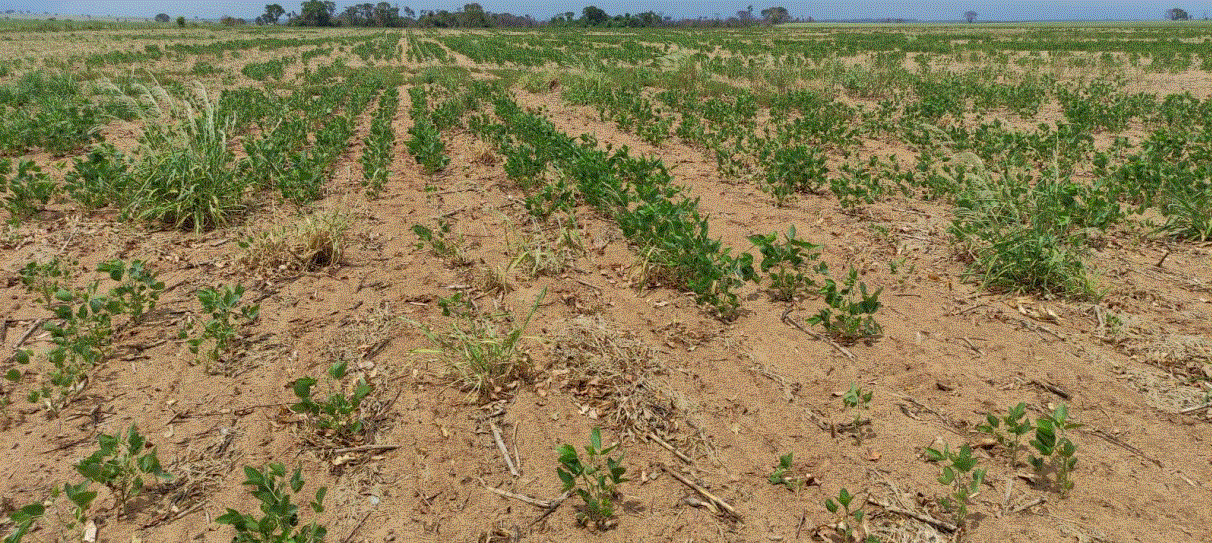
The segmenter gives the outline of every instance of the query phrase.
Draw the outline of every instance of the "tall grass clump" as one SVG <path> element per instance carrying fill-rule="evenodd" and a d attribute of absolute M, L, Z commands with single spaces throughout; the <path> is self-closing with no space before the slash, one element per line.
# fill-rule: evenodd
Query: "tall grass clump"
<path fill-rule="evenodd" d="M 1117 201 L 1104 192 L 1059 176 L 1032 179 L 1029 174 L 1005 172 L 996 175 L 978 170 L 962 180 L 963 187 L 955 196 L 956 209 L 951 230 L 970 262 L 968 273 L 986 288 L 997 291 L 1055 296 L 1077 299 L 1090 299 L 1098 296 L 1096 283 L 1085 259 L 1089 251 L 1089 240 L 1123 217 Z"/>
<path fill-rule="evenodd" d="M 144 124 L 147 128 L 140 141 L 139 157 L 132 171 L 131 194 L 123 215 L 134 220 L 161 224 L 176 229 L 198 232 L 225 226 L 238 214 L 246 209 L 245 194 L 248 183 L 244 180 L 239 163 L 228 147 L 227 135 L 231 125 L 231 119 L 220 115 L 204 89 L 199 85 L 192 97 L 176 99 L 159 87 L 147 89 Z"/>

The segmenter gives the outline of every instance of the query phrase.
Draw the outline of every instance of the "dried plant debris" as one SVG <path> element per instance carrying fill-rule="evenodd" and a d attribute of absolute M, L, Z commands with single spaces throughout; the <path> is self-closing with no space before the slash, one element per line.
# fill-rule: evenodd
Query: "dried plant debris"
<path fill-rule="evenodd" d="M 584 410 L 594 409 L 599 417 L 615 428 L 623 438 L 641 438 L 650 432 L 663 436 L 675 436 L 682 432 L 687 406 L 683 398 L 673 392 L 663 377 L 664 371 L 651 347 L 600 318 L 579 316 L 570 321 L 554 342 L 553 354 L 556 368 L 564 373 L 565 386 L 581 402 Z"/>
<path fill-rule="evenodd" d="M 246 251 L 240 260 L 248 269 L 269 273 L 292 271 L 312 271 L 340 264 L 348 243 L 347 232 L 351 224 L 350 212 L 338 210 L 319 212 L 279 225 L 239 243 Z"/>
<path fill-rule="evenodd" d="M 158 512 L 155 518 L 148 526 L 176 520 L 188 514 L 204 504 L 205 500 L 217 489 L 220 483 L 235 467 L 235 461 L 238 451 L 235 445 L 242 432 L 234 427 L 220 427 L 206 446 L 200 449 L 189 449 L 185 456 L 166 467 L 166 471 L 172 473 L 172 478 L 150 489 L 149 498 L 165 504 L 164 509 Z M 200 436 L 192 441 L 201 441 Z"/>

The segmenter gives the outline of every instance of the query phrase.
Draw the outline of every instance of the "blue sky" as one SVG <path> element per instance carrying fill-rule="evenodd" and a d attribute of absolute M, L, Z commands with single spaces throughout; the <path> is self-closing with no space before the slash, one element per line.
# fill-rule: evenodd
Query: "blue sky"
<path fill-rule="evenodd" d="M 787 0 L 753 5 L 755 13 L 772 5 L 783 5 L 795 16 L 831 19 L 903 17 L 925 20 L 957 20 L 969 9 L 977 11 L 981 20 L 1160 20 L 1167 9 L 1178 6 L 1185 9 L 1198 19 L 1211 7 L 1212 0 L 1206 0 L 1201 4 L 1152 0 L 1111 0 L 1100 2 L 1075 0 L 1033 1 L 1024 0 L 1001 2 L 982 0 L 956 1 L 912 1 L 894 0 L 875 3 L 832 2 L 811 2 Z M 0 0 L 0 12 L 10 9 L 69 15 L 77 14 L 150 17 L 160 12 L 191 17 L 215 18 L 225 15 L 251 17 L 263 12 L 266 0 L 250 1 L 221 0 L 206 2 L 186 2 L 134 0 L 90 0 L 68 1 L 30 0 Z M 662 0 L 592 0 L 543 2 L 531 0 L 481 0 L 480 4 L 489 11 L 528 14 L 544 20 L 557 12 L 574 11 L 579 15 L 582 7 L 592 3 L 612 14 L 653 10 L 679 17 L 714 16 L 718 13 L 725 17 L 745 8 L 750 0 L 730 1 L 708 0 L 685 2 Z M 466 1 L 404 0 L 391 3 L 416 9 L 459 9 Z M 297 10 L 299 3 L 275 0 L 289 11 Z M 338 8 L 358 2 L 337 0 Z"/>

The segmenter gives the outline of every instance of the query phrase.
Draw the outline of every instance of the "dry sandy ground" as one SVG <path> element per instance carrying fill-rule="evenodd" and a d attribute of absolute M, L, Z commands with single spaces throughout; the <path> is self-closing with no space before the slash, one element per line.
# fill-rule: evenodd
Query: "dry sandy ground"
<path fill-rule="evenodd" d="M 820 245 L 832 270 L 858 268 L 869 285 L 884 287 L 881 338 L 840 349 L 797 328 L 821 302 L 775 303 L 753 285 L 743 291 L 745 314 L 729 325 L 708 316 L 686 293 L 640 285 L 638 260 L 613 226 L 580 209 L 576 228 L 587 250 L 565 274 L 536 278 L 508 271 L 513 290 L 497 295 L 483 288 L 483 271 L 508 267 L 511 241 L 548 228 L 531 224 L 496 155 L 471 135 L 458 130 L 445 135 L 452 164 L 431 178 L 423 175 L 401 145 L 410 121 L 405 91 L 395 126 L 400 143 L 384 198 L 368 201 L 361 195 L 357 144 L 339 164 L 322 207 L 352 210 L 351 246 L 339 264 L 314 272 L 248 270 L 236 241 L 287 217 L 289 210 L 260 209 L 242 226 L 201 235 L 145 230 L 117 222 L 110 213 L 82 214 L 61 204 L 8 237 L 1 251 L 0 307 L 9 348 L 43 313 L 15 276 L 28 261 L 62 254 L 79 260 L 81 278 L 105 258 L 146 259 L 168 286 L 148 323 L 118 335 L 114 358 L 92 373 L 82 396 L 57 418 L 18 400 L 0 434 L 6 450 L 0 509 L 39 500 L 51 486 L 79 479 L 70 465 L 95 450 L 95 436 L 137 424 L 154 442 L 172 480 L 152 488 L 122 516 L 105 490 L 97 500 L 98 541 L 228 541 L 233 531 L 212 521 L 228 507 L 253 511 L 240 468 L 275 461 L 303 468 L 308 487 L 329 486 L 329 541 L 837 541 L 822 501 L 844 487 L 885 506 L 868 505 L 868 529 L 883 541 L 946 541 L 955 536 L 920 518 L 949 518 L 935 501 L 945 493 L 923 451 L 930 445 L 971 443 L 988 474 L 962 539 L 989 542 L 1205 541 L 1212 532 L 1212 428 L 1207 411 L 1179 412 L 1200 401 L 1208 380 L 1189 384 L 1173 376 L 1212 371 L 1210 248 L 1114 236 L 1092 257 L 1107 295 L 1096 305 L 990 295 L 965 282 L 948 238 L 949 211 L 936 203 L 894 199 L 845 215 L 832 197 L 809 197 L 779 209 L 756 187 L 719 178 L 710 155 L 677 141 L 655 148 L 553 95 L 518 93 L 523 106 L 542 107 L 558 128 L 662 158 L 710 215 L 712 233 L 740 251 L 750 247 L 744 236 L 796 227 L 803 237 Z M 531 378 L 502 386 L 484 403 L 448 385 L 416 323 L 442 325 L 437 299 L 462 291 L 482 306 L 523 314 L 545 290 L 523 342 L 535 366 Z M 555 449 L 563 443 L 584 444 L 593 426 L 602 426 L 607 441 L 621 440 L 629 476 L 616 526 L 596 533 L 577 525 L 575 497 L 544 518 L 544 509 L 488 490 L 493 488 L 546 500 L 560 495 Z M 1063 402 L 1083 426 L 1072 433 L 1079 450 L 1073 491 L 1063 499 L 1026 465 L 1014 466 L 973 429 L 987 411 L 1000 411 L 1024 401 L 1034 417 Z M 377 388 L 369 400 L 376 449 L 335 453 L 290 410 L 292 380 L 319 373 L 342 357 Z M 246 350 L 232 360 L 234 375 L 208 375 L 175 334 L 197 308 L 196 287 L 243 283 L 262 309 Z M 439 216 L 450 220 L 472 264 L 457 267 L 414 245 L 413 224 L 433 225 Z M 840 396 L 853 382 L 875 392 L 860 439 L 842 425 L 848 420 Z M 627 364 L 617 379 L 583 376 L 586 354 L 609 352 Z M 780 455 L 794 452 L 794 473 L 809 483 L 796 492 L 766 482 Z M 688 481 L 736 509 L 733 517 L 687 485 Z M 496 429 L 517 466 L 512 476 L 493 436 Z M 46 334 L 35 332 L 25 346 L 46 347 Z M 35 540 L 56 540 L 46 529 Z"/>

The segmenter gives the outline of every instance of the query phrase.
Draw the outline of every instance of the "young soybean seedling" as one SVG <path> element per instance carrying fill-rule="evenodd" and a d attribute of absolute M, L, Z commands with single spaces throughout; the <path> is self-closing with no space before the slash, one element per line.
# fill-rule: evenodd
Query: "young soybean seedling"
<path fill-rule="evenodd" d="M 768 482 L 773 485 L 782 485 L 790 490 L 797 491 L 803 486 L 805 482 L 802 478 L 794 477 L 789 477 L 789 472 L 791 472 L 793 467 L 793 453 L 789 452 L 779 457 L 779 462 L 778 466 L 768 477 Z"/>
<path fill-rule="evenodd" d="M 282 463 L 271 463 L 263 471 L 249 466 L 244 467 L 246 478 L 244 484 L 251 487 L 250 491 L 261 503 L 260 509 L 263 515 L 260 519 L 248 514 L 244 514 L 229 508 L 226 513 L 216 519 L 217 523 L 230 525 L 237 531 L 232 543 L 321 543 L 327 534 L 327 529 L 314 520 L 296 531 L 299 521 L 298 506 L 292 503 L 292 496 L 300 491 L 304 484 L 300 469 L 296 469 L 288 482 L 280 481 L 287 473 Z M 321 487 L 315 494 L 315 499 L 309 504 L 314 513 L 322 513 L 324 508 L 322 503 L 327 491 L 327 487 Z"/>
<path fill-rule="evenodd" d="M 170 478 L 169 474 L 163 472 L 155 448 L 142 455 L 147 441 L 138 431 L 133 423 L 126 433 L 113 436 L 102 434 L 98 437 L 100 448 L 95 452 L 75 465 L 76 470 L 87 479 L 107 487 L 114 493 L 118 506 L 119 517 L 130 500 L 141 492 L 145 485 L 144 475 L 154 478 Z"/>
<path fill-rule="evenodd" d="M 1016 406 L 1009 408 L 1007 414 L 1001 417 L 996 416 L 991 413 L 986 413 L 986 423 L 976 426 L 976 430 L 994 437 L 998 442 L 1009 454 L 1012 467 L 1017 465 L 1017 454 L 1021 446 L 1022 436 L 1030 432 L 1035 428 L 1030 420 L 1025 417 L 1025 403 L 1020 402 Z"/>
<path fill-rule="evenodd" d="M 593 522 L 598 529 L 607 529 L 614 514 L 617 486 L 629 479 L 622 478 L 627 468 L 620 466 L 624 455 L 614 458 L 607 456 L 617 448 L 618 444 L 603 448 L 599 429 L 595 427 L 591 432 L 590 443 L 584 447 L 587 456 L 582 460 L 574 446 L 566 444 L 558 449 L 560 455 L 557 473 L 563 483 L 563 492 L 575 489 L 586 505 L 586 510 L 577 513 L 578 520 L 583 523 Z"/>
<path fill-rule="evenodd" d="M 855 495 L 850 494 L 846 488 L 841 488 L 836 498 L 826 499 L 824 503 L 827 510 L 835 516 L 834 528 L 846 543 L 858 540 L 855 534 L 855 524 L 862 523 L 865 513 L 863 509 L 864 501 L 860 501 L 852 509 L 852 505 Z M 864 539 L 864 543 L 878 543 L 873 536 L 869 536 Z"/>
<path fill-rule="evenodd" d="M 968 506 L 971 499 L 978 493 L 986 473 L 986 469 L 974 469 L 979 461 L 972 456 L 971 446 L 965 444 L 957 451 L 953 452 L 945 445 L 943 452 L 932 448 L 926 448 L 926 456 L 931 462 L 942 462 L 942 471 L 938 479 L 941 484 L 951 486 L 951 494 L 947 497 L 940 500 L 943 506 L 954 512 L 957 525 L 962 525 L 968 513 Z"/>
<path fill-rule="evenodd" d="M 209 370 L 215 369 L 211 366 L 220 362 L 223 356 L 236 341 L 240 326 L 248 325 L 258 320 L 260 308 L 259 304 L 241 306 L 240 302 L 245 291 L 243 285 L 238 284 L 234 286 L 222 286 L 221 289 L 209 288 L 199 289 L 196 294 L 206 318 L 197 337 L 188 339 L 189 348 L 192 353 L 198 354 Z M 181 337 L 187 337 L 188 331 L 194 329 L 197 322 L 190 322 L 186 330 L 182 330 Z"/>
<path fill-rule="evenodd" d="M 371 393 L 372 387 L 363 379 L 359 379 L 350 394 L 345 394 L 340 381 L 347 375 L 347 362 L 340 362 L 331 366 L 328 371 L 331 392 L 327 399 L 313 397 L 312 389 L 317 383 L 316 378 L 306 377 L 296 380 L 292 386 L 293 391 L 300 401 L 291 407 L 292 412 L 308 414 L 316 429 L 345 442 L 352 439 L 362 432 L 363 426 L 360 410 L 361 403 Z"/>
<path fill-rule="evenodd" d="M 44 515 L 46 508 L 42 502 L 37 502 L 25 506 L 10 513 L 8 519 L 14 528 L 2 541 L 4 543 L 20 543 L 23 538 L 34 526 L 37 521 Z"/>
<path fill-rule="evenodd" d="M 864 391 L 858 386 L 852 383 L 849 390 L 842 397 L 843 403 L 848 413 L 852 414 L 851 428 L 854 433 L 856 441 L 861 444 L 862 440 L 862 412 L 869 409 L 873 394 L 873 390 Z"/>
<path fill-rule="evenodd" d="M 1057 487 L 1063 499 L 1074 485 L 1070 476 L 1077 462 L 1076 453 L 1077 447 L 1066 435 L 1067 430 L 1078 428 L 1080 424 L 1069 421 L 1066 404 L 1059 404 L 1053 412 L 1037 419 L 1034 438 L 1030 443 L 1042 456 L 1030 456 L 1029 461 L 1039 474 L 1043 475 L 1049 469 L 1055 472 Z"/>

